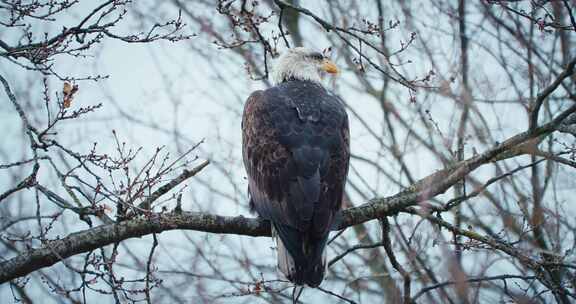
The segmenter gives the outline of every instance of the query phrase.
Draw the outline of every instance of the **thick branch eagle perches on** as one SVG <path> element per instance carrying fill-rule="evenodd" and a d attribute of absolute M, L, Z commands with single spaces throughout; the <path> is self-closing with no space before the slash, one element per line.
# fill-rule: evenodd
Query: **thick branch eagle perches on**
<path fill-rule="evenodd" d="M 342 100 L 321 86 L 321 74 L 326 73 L 336 74 L 338 70 L 334 64 L 320 53 L 301 48 L 292 48 L 279 58 L 273 72 L 275 86 L 263 91 L 255 91 L 246 101 L 242 120 L 243 160 L 248 176 L 251 208 L 264 218 L 271 221 L 278 252 L 278 267 L 288 279 L 298 285 L 306 284 L 316 288 L 323 280 L 326 268 L 326 255 L 325 250 L 330 230 L 341 207 L 344 187 L 346 180 L 350 155 L 348 118 Z"/>

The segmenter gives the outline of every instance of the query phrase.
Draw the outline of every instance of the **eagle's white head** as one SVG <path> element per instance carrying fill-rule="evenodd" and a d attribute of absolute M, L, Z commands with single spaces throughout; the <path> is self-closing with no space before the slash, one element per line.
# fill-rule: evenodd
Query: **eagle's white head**
<path fill-rule="evenodd" d="M 280 56 L 275 65 L 272 72 L 272 76 L 274 84 L 279 84 L 286 81 L 293 80 L 305 80 L 309 81 L 320 82 L 322 73 L 338 74 L 338 70 L 337 66 L 322 54 L 302 47 L 296 47 L 289 50 Z"/>

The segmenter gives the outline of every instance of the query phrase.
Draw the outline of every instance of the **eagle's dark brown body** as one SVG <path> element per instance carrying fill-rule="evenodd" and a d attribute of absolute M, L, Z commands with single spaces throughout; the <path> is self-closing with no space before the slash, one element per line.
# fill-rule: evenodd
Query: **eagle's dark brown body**
<path fill-rule="evenodd" d="M 348 170 L 349 156 L 349 137 L 348 120 L 342 101 L 315 82 L 294 80 L 285 82 L 264 91 L 254 92 L 246 102 L 242 124 L 243 134 L 243 158 L 248 175 L 251 207 L 262 217 L 271 221 L 281 241 L 278 246 L 280 267 L 290 280 L 299 285 L 305 283 L 311 286 L 318 286 L 323 279 L 325 269 L 324 250 L 330 230 L 337 213 L 341 208 L 343 192 Z M 289 254 L 292 263 L 285 270 L 280 260 L 281 254 Z"/>

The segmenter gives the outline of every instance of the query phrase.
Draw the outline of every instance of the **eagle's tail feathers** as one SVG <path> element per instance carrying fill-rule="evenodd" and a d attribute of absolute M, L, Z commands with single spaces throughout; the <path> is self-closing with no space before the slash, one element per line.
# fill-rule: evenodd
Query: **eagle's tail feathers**
<path fill-rule="evenodd" d="M 273 233 L 273 237 L 276 243 L 277 249 L 277 257 L 278 267 L 285 277 L 289 279 L 293 276 L 296 267 L 293 259 L 288 251 L 284 245 L 284 244 L 276 232 L 276 229 L 272 228 Z"/>
<path fill-rule="evenodd" d="M 286 278 L 297 285 L 301 285 L 306 284 L 312 287 L 318 287 L 323 280 L 326 270 L 326 253 L 324 249 L 327 240 L 327 236 L 321 239 L 311 243 L 315 245 L 309 248 L 309 251 L 303 248 L 295 251 L 301 255 L 294 256 L 290 252 L 296 249 L 290 247 L 294 243 L 285 243 L 280 235 L 290 234 L 292 232 L 290 228 L 282 225 L 273 225 L 272 231 L 273 237 L 277 245 L 278 263 L 278 268 Z M 303 251 L 308 251 L 307 255 Z"/>
<path fill-rule="evenodd" d="M 320 285 L 324 278 L 325 273 L 327 264 L 326 259 L 327 254 L 325 248 L 327 241 L 328 235 L 321 239 L 317 239 L 312 242 L 314 245 L 308 255 L 307 264 L 305 270 L 304 279 L 306 284 L 312 287 L 316 287 Z"/>

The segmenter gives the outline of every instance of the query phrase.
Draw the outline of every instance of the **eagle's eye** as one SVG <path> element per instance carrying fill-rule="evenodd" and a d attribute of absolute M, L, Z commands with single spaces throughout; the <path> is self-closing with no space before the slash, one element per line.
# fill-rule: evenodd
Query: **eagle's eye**
<path fill-rule="evenodd" d="M 313 53 L 311 53 L 306 56 L 307 57 L 311 59 L 320 61 L 324 59 L 324 57 L 321 53 L 315 52 Z"/>

